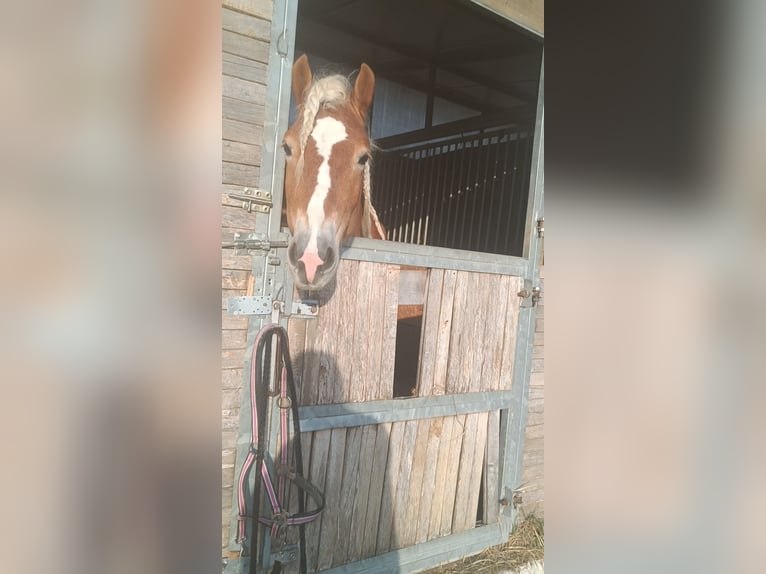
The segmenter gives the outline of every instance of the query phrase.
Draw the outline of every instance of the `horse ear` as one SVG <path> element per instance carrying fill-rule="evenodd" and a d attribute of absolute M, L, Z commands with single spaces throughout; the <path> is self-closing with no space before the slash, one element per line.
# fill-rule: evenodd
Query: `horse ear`
<path fill-rule="evenodd" d="M 299 106 L 303 104 L 306 91 L 312 81 L 312 74 L 307 57 L 304 53 L 294 64 L 292 70 L 292 91 L 297 105 Z"/>
<path fill-rule="evenodd" d="M 374 96 L 375 77 L 371 69 L 367 64 L 363 63 L 355 82 L 351 98 L 353 103 L 363 118 L 366 118 Z"/>

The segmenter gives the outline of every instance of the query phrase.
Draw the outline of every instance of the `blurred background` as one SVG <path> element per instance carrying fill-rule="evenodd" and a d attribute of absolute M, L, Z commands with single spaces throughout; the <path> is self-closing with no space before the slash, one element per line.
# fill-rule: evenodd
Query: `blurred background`
<path fill-rule="evenodd" d="M 764 154 L 766 147 L 765 4 L 754 0 L 723 2 L 566 3 L 549 1 L 546 12 L 546 155 L 547 567 L 552 572 L 764 572 L 766 550 L 760 539 L 766 515 L 765 387 L 766 309 Z M 63 2 L 44 4 L 5 3 L 0 20 L 2 188 L 0 211 L 0 287 L 4 534 L 0 544 L 7 572 L 212 572 L 220 568 L 220 149 L 221 133 L 220 7 L 172 0 L 125 2 Z"/>

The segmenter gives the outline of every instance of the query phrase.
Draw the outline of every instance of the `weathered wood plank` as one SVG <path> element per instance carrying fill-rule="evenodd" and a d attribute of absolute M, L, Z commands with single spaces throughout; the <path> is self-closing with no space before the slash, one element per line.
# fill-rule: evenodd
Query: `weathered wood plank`
<path fill-rule="evenodd" d="M 272 0 L 223 0 L 222 2 L 223 6 L 239 11 L 256 16 L 263 19 L 270 21 L 272 20 L 273 2 Z"/>
<path fill-rule="evenodd" d="M 398 422 L 391 425 L 386 471 L 382 495 L 376 544 L 376 554 L 381 554 L 387 552 L 394 547 L 395 543 L 393 528 L 394 511 L 399 482 L 401 476 L 400 465 L 402 458 L 402 449 L 406 422 Z"/>
<path fill-rule="evenodd" d="M 364 528 L 359 527 L 363 532 L 362 546 L 360 556 L 368 557 L 376 554 L 376 545 L 381 525 L 381 510 L 384 503 L 383 499 L 384 485 L 387 475 L 389 443 L 392 423 L 385 423 L 377 426 L 373 456 L 373 464 L 370 473 L 370 481 L 366 517 Z"/>
<path fill-rule="evenodd" d="M 257 187 L 260 179 L 260 168 L 256 166 L 233 163 L 224 161 L 222 165 L 223 175 L 223 183 L 252 187 Z"/>
<path fill-rule="evenodd" d="M 255 228 L 255 221 L 256 213 L 247 211 L 239 207 L 235 207 L 224 205 L 221 209 L 221 213 L 222 217 L 221 226 L 224 235 L 228 235 L 227 240 L 231 240 L 231 233 L 235 231 L 244 231 L 249 232 Z"/>
<path fill-rule="evenodd" d="M 328 457 L 332 431 L 326 430 L 313 433 L 311 444 L 310 471 L 310 481 L 324 492 L 326 487 Z M 307 525 L 306 530 L 307 562 L 309 571 L 314 572 L 317 568 L 321 529 L 324 521 L 325 511 L 320 517 Z"/>
<path fill-rule="evenodd" d="M 360 340 L 360 345 L 365 345 L 367 349 L 367 370 L 369 382 L 365 389 L 364 401 L 376 400 L 390 398 L 392 394 L 392 388 L 382 388 L 381 381 L 383 362 L 391 358 L 383 355 L 383 341 L 386 334 L 386 294 L 387 264 L 376 264 L 373 268 L 369 298 L 370 302 L 367 320 L 371 327 L 368 332 L 368 337 L 366 342 Z"/>
<path fill-rule="evenodd" d="M 256 166 L 261 166 L 261 146 L 239 142 L 222 141 L 222 149 L 223 161 Z"/>
<path fill-rule="evenodd" d="M 266 94 L 266 87 L 262 84 L 224 75 L 222 79 L 222 93 L 224 97 L 232 98 L 241 101 L 258 103 L 264 105 Z"/>
<path fill-rule="evenodd" d="M 303 392 L 304 388 L 303 381 L 303 373 L 305 353 L 305 348 L 307 324 L 308 321 L 294 318 L 289 318 L 287 328 L 293 374 L 296 390 L 299 405 L 303 405 Z"/>
<path fill-rule="evenodd" d="M 242 349 L 235 349 L 231 350 L 222 350 L 222 369 L 241 369 L 243 365 L 245 356 L 245 351 Z"/>
<path fill-rule="evenodd" d="M 269 43 L 240 34 L 225 30 L 222 33 L 222 48 L 223 52 L 244 57 L 248 59 L 263 63 L 268 65 L 269 51 Z"/>
<path fill-rule="evenodd" d="M 423 463 L 423 472 L 420 496 L 420 510 L 414 521 L 416 526 L 414 542 L 421 543 L 428 540 L 429 528 L 431 516 L 434 511 L 434 499 L 442 494 L 435 489 L 435 482 L 438 460 L 440 439 L 444 422 L 443 418 L 437 418 L 420 422 L 427 428 L 427 442 L 426 451 Z"/>
<path fill-rule="evenodd" d="M 428 523 L 428 532 L 427 536 L 429 540 L 434 538 L 440 536 L 442 519 L 442 510 L 444 506 L 447 495 L 446 483 L 447 479 L 450 454 L 450 449 L 452 445 L 452 429 L 455 421 L 455 417 L 444 417 L 438 420 L 441 420 L 441 428 L 439 434 L 437 461 L 433 481 L 433 490 L 434 494 L 431 503 L 431 510 Z"/>
<path fill-rule="evenodd" d="M 222 118 L 222 135 L 224 140 L 244 143 L 261 146 L 263 142 L 263 134 L 262 125 L 252 123 L 248 123 L 226 118 Z"/>
<path fill-rule="evenodd" d="M 223 250 L 222 255 L 222 269 L 241 270 L 251 270 L 252 266 L 252 260 L 250 256 L 237 256 L 233 255 L 233 250 Z"/>
<path fill-rule="evenodd" d="M 344 261 L 339 267 L 337 275 L 338 291 L 329 303 L 336 307 L 335 315 L 337 324 L 335 338 L 328 342 L 327 350 L 334 355 L 336 368 L 334 384 L 330 394 L 332 403 L 343 403 L 350 402 L 352 388 L 358 384 L 357 380 L 348 377 L 352 369 L 353 359 L 352 349 L 357 345 L 354 334 L 354 310 L 356 306 L 356 285 L 359 269 L 359 262 L 351 261 Z"/>
<path fill-rule="evenodd" d="M 262 18 L 228 9 L 225 5 L 222 9 L 222 29 L 234 32 L 264 41 L 269 43 L 271 35 L 271 20 Z"/>
<path fill-rule="evenodd" d="M 223 96 L 222 101 L 222 117 L 225 119 L 230 119 L 255 125 L 256 126 L 263 126 L 265 115 L 264 105 L 261 103 L 245 101 Z"/>
<path fill-rule="evenodd" d="M 247 330 L 222 330 L 222 349 L 239 349 L 244 350 L 247 342 Z"/>
<path fill-rule="evenodd" d="M 468 283 L 471 277 L 471 273 L 458 271 L 456 279 L 452 321 L 450 333 L 447 376 L 445 390 L 447 394 L 465 392 L 468 382 L 464 380 L 465 374 L 468 370 L 467 364 L 471 359 L 467 352 L 470 346 L 469 335 L 465 334 L 473 324 L 466 315 L 471 306 L 468 294 Z"/>
<path fill-rule="evenodd" d="M 444 395 L 447 387 L 447 371 L 449 360 L 453 311 L 457 273 L 453 270 L 444 271 L 440 311 L 439 310 L 438 336 L 434 362 L 434 380 L 432 390 L 434 395 Z"/>
<path fill-rule="evenodd" d="M 353 562 L 371 556 L 372 554 L 364 555 L 366 520 L 367 514 L 375 504 L 376 500 L 370 498 L 370 491 L 374 461 L 376 438 L 378 430 L 378 425 L 367 425 L 361 428 L 362 432 L 358 471 L 356 478 L 356 497 L 354 503 L 353 515 L 350 524 L 349 550 L 346 557 L 348 562 Z"/>
<path fill-rule="evenodd" d="M 505 390 L 510 390 L 512 386 L 513 365 L 515 350 L 516 339 L 518 330 L 518 322 L 520 298 L 516 295 L 521 289 L 522 282 L 519 278 L 511 277 L 507 279 L 510 284 L 508 291 L 508 300 L 504 324 L 504 338 L 502 356 L 502 361 L 500 375 L 500 389 Z"/>
<path fill-rule="evenodd" d="M 356 284 L 350 286 L 355 292 L 355 301 L 353 305 L 349 305 L 345 314 L 351 316 L 352 321 L 350 328 L 352 335 L 352 344 L 348 347 L 340 347 L 338 351 L 352 355 L 347 373 L 349 390 L 347 395 L 349 402 L 360 402 L 368 395 L 374 394 L 370 386 L 377 387 L 378 381 L 370 381 L 368 375 L 368 357 L 371 350 L 368 346 L 371 331 L 375 328 L 380 328 L 380 325 L 371 325 L 369 319 L 370 306 L 377 304 L 371 300 L 371 292 L 373 271 L 375 264 L 368 262 L 354 262 L 358 264 Z"/>
<path fill-rule="evenodd" d="M 244 381 L 244 371 L 241 367 L 237 369 L 223 369 L 221 373 L 222 383 L 222 389 L 237 389 L 242 388 Z"/>
<path fill-rule="evenodd" d="M 339 519 L 342 496 L 341 488 L 343 475 L 347 428 L 332 429 L 328 459 L 326 480 L 324 489 L 326 505 L 323 513 L 318 552 L 317 570 L 322 570 L 332 566 L 335 549 L 339 542 L 344 540 L 340 537 Z"/>
<path fill-rule="evenodd" d="M 381 346 L 380 389 L 378 397 L 381 399 L 393 397 L 394 375 L 394 360 L 396 345 L 398 299 L 399 275 L 399 266 L 390 265 L 386 267 L 385 314 L 383 332 L 383 338 Z"/>
<path fill-rule="evenodd" d="M 268 66 L 264 63 L 255 61 L 238 55 L 222 53 L 222 73 L 226 75 L 261 84 L 266 85 L 268 77 Z"/>
<path fill-rule="evenodd" d="M 319 368 L 319 360 L 316 349 L 316 340 L 319 328 L 319 319 L 305 321 L 306 325 L 306 330 L 305 339 L 303 343 L 303 357 L 301 401 L 300 405 L 316 405 L 318 400 L 317 393 L 318 393 L 317 376 Z"/>
<path fill-rule="evenodd" d="M 240 408 L 242 393 L 242 389 L 223 389 L 221 393 L 221 408 L 227 410 L 232 410 Z"/>
<path fill-rule="evenodd" d="M 486 524 L 493 524 L 499 520 L 499 460 L 500 438 L 500 411 L 493 411 L 488 414 L 488 423 L 485 460 L 484 502 L 483 515 Z"/>
<path fill-rule="evenodd" d="M 447 463 L 447 472 L 443 483 L 444 487 L 442 510 L 439 536 L 449 535 L 452 531 L 452 525 L 453 513 L 455 506 L 455 498 L 460 459 L 461 449 L 465 425 L 466 417 L 471 415 L 459 415 L 452 418 L 453 422 L 449 439 L 446 443 L 450 446 L 446 449 Z"/>
<path fill-rule="evenodd" d="M 478 353 L 480 360 L 479 376 L 482 381 L 481 391 L 500 390 L 500 372 L 503 359 L 502 355 L 504 342 L 503 337 L 504 331 L 502 322 L 507 313 L 508 298 L 506 294 L 510 285 L 510 278 L 502 275 L 484 275 L 484 282 L 485 286 L 484 293 L 483 315 L 484 329 L 481 339 L 482 343 Z"/>
<path fill-rule="evenodd" d="M 364 427 L 354 427 L 346 430 L 346 441 L 342 475 L 341 490 L 342 495 L 339 501 L 337 532 L 337 537 L 334 538 L 332 563 L 336 566 L 348 562 L 351 549 L 351 542 L 353 534 L 352 525 L 354 513 L 354 507 L 357 500 L 358 477 L 360 461 L 362 437 Z"/>
<path fill-rule="evenodd" d="M 398 529 L 401 533 L 400 540 L 401 547 L 409 546 L 415 543 L 417 537 L 418 523 L 421 513 L 427 513 L 429 508 L 422 506 L 421 508 L 423 484 L 431 424 L 431 420 L 413 421 L 417 429 L 415 443 L 412 458 L 410 477 L 408 485 L 409 493 L 404 523 L 398 525 Z"/>
<path fill-rule="evenodd" d="M 411 482 L 410 482 L 412 471 L 414 454 L 417 441 L 418 421 L 406 421 L 402 446 L 399 468 L 399 480 L 394 503 L 393 530 L 391 545 L 392 551 L 406 546 L 407 528 L 406 522 L 409 510 Z"/>
<path fill-rule="evenodd" d="M 439 332 L 439 312 L 441 307 L 442 287 L 444 274 L 443 270 L 434 269 L 429 271 L 423 310 L 420 349 L 419 373 L 417 386 L 418 396 L 429 396 L 433 393 L 436 349 Z"/>
<path fill-rule="evenodd" d="M 469 509 L 471 478 L 473 474 L 473 465 L 475 461 L 475 439 L 478 429 L 478 414 L 470 414 L 466 416 L 459 458 L 453 515 L 452 528 L 453 533 L 460 532 L 470 527 L 475 519 L 476 508 Z"/>
<path fill-rule="evenodd" d="M 222 314 L 221 329 L 247 329 L 248 323 L 248 318 L 245 316 L 236 316 L 230 315 L 224 310 L 222 310 Z M 223 269 L 224 273 L 225 272 L 230 270 Z"/>
<path fill-rule="evenodd" d="M 222 272 L 222 288 L 227 289 L 233 289 L 246 290 L 248 278 L 250 276 L 249 272 L 241 270 L 236 270 L 224 269 Z M 244 316 L 245 322 L 244 328 L 246 328 L 246 317 Z M 242 326 L 237 328 L 243 328 Z"/>

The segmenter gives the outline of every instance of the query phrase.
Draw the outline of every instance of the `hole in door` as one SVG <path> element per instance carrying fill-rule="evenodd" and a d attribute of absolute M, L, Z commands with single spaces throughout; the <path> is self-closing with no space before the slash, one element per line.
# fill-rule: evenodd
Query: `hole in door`
<path fill-rule="evenodd" d="M 425 286 L 428 272 L 425 268 L 402 266 L 400 270 L 399 285 L 399 301 L 397 317 L 397 328 L 393 396 L 397 398 L 417 396 L 419 366 L 420 362 L 420 348 L 423 317 Z"/>

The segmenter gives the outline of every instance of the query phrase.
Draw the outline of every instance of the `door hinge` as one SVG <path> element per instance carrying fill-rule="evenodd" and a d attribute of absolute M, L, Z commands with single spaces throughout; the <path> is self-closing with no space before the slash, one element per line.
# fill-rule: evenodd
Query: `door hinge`
<path fill-rule="evenodd" d="M 228 196 L 230 199 L 237 200 L 242 202 L 241 208 L 249 212 L 255 211 L 263 213 L 269 213 L 272 207 L 272 196 L 270 192 L 256 189 L 244 188 L 242 193 L 229 193 Z"/>
<path fill-rule="evenodd" d="M 532 287 L 531 281 L 525 279 L 524 284 L 524 288 L 516 294 L 522 299 L 521 307 L 527 308 L 536 306 L 541 297 L 541 291 L 539 286 Z"/>
<path fill-rule="evenodd" d="M 543 238 L 544 236 L 544 217 L 542 217 L 537 220 L 536 230 L 537 230 L 538 237 Z"/>
<path fill-rule="evenodd" d="M 232 241 L 225 242 L 221 245 L 225 249 L 235 249 L 235 255 L 245 255 L 252 251 L 269 251 L 275 248 L 284 248 L 288 246 L 288 240 L 270 240 L 266 234 L 252 233 L 245 235 L 235 231 Z M 278 260 L 274 264 L 280 264 Z"/>

